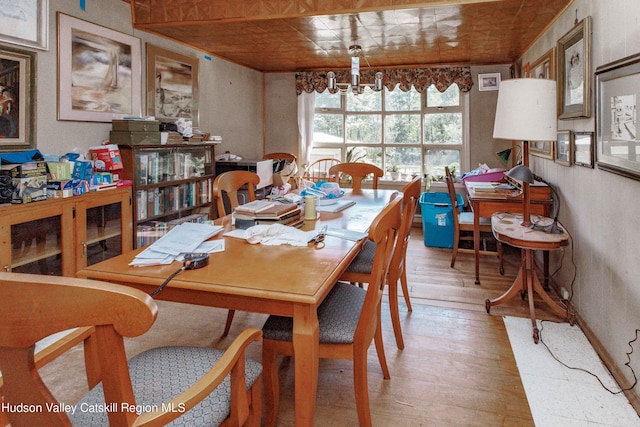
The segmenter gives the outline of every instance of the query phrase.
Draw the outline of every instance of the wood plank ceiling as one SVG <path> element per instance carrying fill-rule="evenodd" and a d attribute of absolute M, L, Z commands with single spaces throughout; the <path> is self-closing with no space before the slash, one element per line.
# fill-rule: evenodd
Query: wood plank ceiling
<path fill-rule="evenodd" d="M 568 7 L 572 0 L 442 0 L 422 1 L 404 0 L 129 0 L 132 4 L 133 27 L 138 29 L 168 37 L 211 54 L 262 72 L 344 69 L 350 66 L 349 45 L 362 45 L 361 68 L 442 65 L 477 65 L 514 63 L 545 29 Z"/>

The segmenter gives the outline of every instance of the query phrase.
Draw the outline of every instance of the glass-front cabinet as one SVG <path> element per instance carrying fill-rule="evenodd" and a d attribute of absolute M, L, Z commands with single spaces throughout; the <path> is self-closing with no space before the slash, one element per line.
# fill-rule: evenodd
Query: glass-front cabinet
<path fill-rule="evenodd" d="M 74 276 L 77 271 L 87 266 L 131 250 L 133 249 L 132 238 L 131 189 L 126 187 L 61 199 L 54 199 L 18 205 L 7 205 L 0 207 L 0 265 L 3 271 L 68 276 Z"/>

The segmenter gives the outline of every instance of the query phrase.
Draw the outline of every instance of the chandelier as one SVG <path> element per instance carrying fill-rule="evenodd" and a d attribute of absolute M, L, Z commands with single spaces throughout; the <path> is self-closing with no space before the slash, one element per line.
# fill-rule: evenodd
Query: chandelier
<path fill-rule="evenodd" d="M 359 54 L 361 53 L 362 49 L 360 45 L 351 45 L 348 52 L 352 55 L 351 60 L 351 79 L 350 83 L 337 83 L 336 78 L 336 74 L 332 71 L 327 72 L 327 86 L 329 90 L 338 90 L 342 95 L 346 95 L 350 89 L 355 95 L 364 93 L 365 89 L 368 89 L 376 91 L 381 91 L 383 87 L 383 74 L 379 70 L 375 75 L 375 82 L 373 83 L 364 84 L 360 83 L 360 59 Z"/>

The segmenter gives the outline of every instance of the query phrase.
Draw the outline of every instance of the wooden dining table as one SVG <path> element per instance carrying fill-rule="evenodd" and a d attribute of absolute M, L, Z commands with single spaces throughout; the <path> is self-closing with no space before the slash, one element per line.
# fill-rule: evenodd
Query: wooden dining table
<path fill-rule="evenodd" d="M 304 247 L 286 245 L 270 246 L 249 243 L 243 239 L 225 237 L 222 231 L 214 239 L 225 239 L 225 251 L 210 254 L 208 265 L 200 269 L 183 271 L 172 279 L 165 288 L 153 297 L 163 300 L 292 317 L 295 372 L 295 410 L 297 427 L 313 425 L 318 377 L 319 327 L 317 309 L 349 264 L 361 249 L 364 240 L 354 241 L 327 235 L 322 245 L 310 244 Z M 146 267 L 133 267 L 128 265 L 142 248 L 87 267 L 76 274 L 81 277 L 109 281 L 134 287 L 147 292 L 153 291 L 170 275 L 183 265 L 177 261 L 169 265 Z M 376 216 L 389 201 L 392 190 L 362 190 L 357 193 L 345 188 L 344 199 L 356 201 L 355 205 L 336 213 L 321 212 L 316 221 L 305 221 L 303 230 L 319 230 L 326 227 L 365 232 Z M 231 217 L 225 217 L 218 221 L 227 230 L 232 230 Z"/>

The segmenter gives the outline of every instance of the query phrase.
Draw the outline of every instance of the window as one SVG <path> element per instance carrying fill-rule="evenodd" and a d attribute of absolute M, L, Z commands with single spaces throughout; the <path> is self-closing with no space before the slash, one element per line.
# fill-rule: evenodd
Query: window
<path fill-rule="evenodd" d="M 327 91 L 315 95 L 314 136 L 314 145 L 311 152 L 312 161 L 324 157 L 332 157 L 347 161 L 361 161 L 374 164 L 389 172 L 396 169 L 408 178 L 412 175 L 430 174 L 433 179 L 442 178 L 445 166 L 454 166 L 459 175 L 462 165 L 466 170 L 466 139 L 464 130 L 466 126 L 465 103 L 466 95 L 461 93 L 454 83 L 443 93 L 438 92 L 433 85 L 422 95 L 414 89 L 404 92 L 398 89 L 390 92 L 386 88 L 380 92 L 366 92 L 357 96 L 350 92 L 346 95 L 332 94 Z"/>

